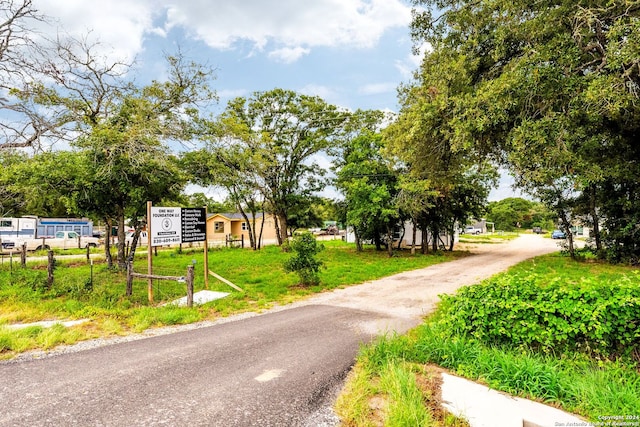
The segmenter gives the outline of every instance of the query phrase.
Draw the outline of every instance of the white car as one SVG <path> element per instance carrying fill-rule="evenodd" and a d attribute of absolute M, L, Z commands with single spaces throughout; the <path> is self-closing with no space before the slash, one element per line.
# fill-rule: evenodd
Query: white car
<path fill-rule="evenodd" d="M 146 231 L 141 231 L 140 234 L 137 245 L 138 247 L 142 246 L 146 246 L 148 242 L 148 236 Z M 134 231 L 130 231 L 126 233 L 125 240 L 128 245 L 131 245 L 133 241 Z"/>
<path fill-rule="evenodd" d="M 477 228 L 473 226 L 466 226 L 461 232 L 461 234 L 470 234 L 477 235 L 482 233 L 483 231 L 479 228 Z"/>

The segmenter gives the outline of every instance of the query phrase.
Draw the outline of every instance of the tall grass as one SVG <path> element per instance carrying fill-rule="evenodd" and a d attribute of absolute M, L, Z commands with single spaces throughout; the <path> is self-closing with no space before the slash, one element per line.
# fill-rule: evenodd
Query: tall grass
<path fill-rule="evenodd" d="M 548 255 L 520 264 L 506 273 L 484 282 L 488 293 L 463 290 L 442 305 L 419 327 L 404 336 L 386 337 L 362 350 L 357 366 L 362 366 L 370 383 L 361 376 L 358 383 L 348 383 L 345 388 L 347 395 L 358 396 L 378 382 L 382 372 L 399 370 L 408 364 L 438 365 L 457 374 L 511 394 L 544 402 L 584 416 L 595 422 L 602 416 L 617 414 L 640 414 L 640 363 L 637 359 L 639 348 L 615 351 L 607 357 L 583 347 L 566 345 L 553 351 L 539 346 L 531 347 L 521 344 L 535 337 L 536 328 L 512 328 L 504 331 L 505 340 L 466 328 L 475 321 L 476 328 L 493 327 L 492 321 L 497 316 L 490 313 L 486 320 L 480 312 L 495 303 L 483 297 L 492 294 L 491 286 L 502 286 L 512 278 L 527 276 L 543 289 L 560 280 L 567 287 L 586 294 L 579 304 L 590 301 L 600 304 L 612 295 L 618 295 L 607 290 L 610 284 L 619 284 L 615 287 L 637 289 L 637 269 L 593 263 L 576 263 L 557 255 Z M 531 303 L 530 288 L 522 294 L 522 301 L 517 300 L 521 289 L 518 280 L 514 280 L 514 285 L 500 302 L 504 317 L 510 316 L 509 303 L 514 308 Z M 640 320 L 638 303 L 632 293 L 621 293 L 628 299 L 627 309 L 637 311 L 628 318 Z M 609 337 L 612 341 L 628 343 L 628 327 L 611 331 L 623 333 L 624 337 Z M 341 410 L 349 417 L 349 397 L 341 397 Z M 586 329 L 578 320 L 570 326 L 578 330 Z M 533 323 L 546 317 L 534 315 L 529 320 Z M 592 307 L 592 312 L 596 312 L 598 307 Z"/>

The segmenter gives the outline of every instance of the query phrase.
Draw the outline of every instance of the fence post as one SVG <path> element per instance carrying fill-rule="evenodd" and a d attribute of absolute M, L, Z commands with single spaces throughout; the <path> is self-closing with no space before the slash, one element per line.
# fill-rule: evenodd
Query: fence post
<path fill-rule="evenodd" d="M 52 287 L 54 279 L 54 267 L 55 261 L 52 250 L 48 250 L 48 272 L 47 285 L 49 289 Z"/>
<path fill-rule="evenodd" d="M 27 253 L 26 246 L 27 246 L 26 242 L 22 244 L 20 254 L 21 261 L 21 265 L 23 268 L 26 267 L 26 251 Z"/>
<path fill-rule="evenodd" d="M 126 295 L 131 297 L 132 293 L 133 281 L 133 277 L 132 272 L 133 274 L 133 268 L 132 263 L 130 260 L 127 264 L 127 274 Z"/>
<path fill-rule="evenodd" d="M 86 250 L 86 254 L 87 262 L 90 262 L 90 247 L 91 246 L 87 245 Z"/>
<path fill-rule="evenodd" d="M 194 267 L 193 265 L 189 265 L 187 269 L 186 283 L 187 285 L 187 306 L 189 307 L 193 307 L 193 302 L 194 280 Z"/>

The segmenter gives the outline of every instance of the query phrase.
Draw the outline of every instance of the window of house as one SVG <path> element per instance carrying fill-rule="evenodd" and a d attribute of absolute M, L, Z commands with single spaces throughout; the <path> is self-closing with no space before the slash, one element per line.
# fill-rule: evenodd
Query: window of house
<path fill-rule="evenodd" d="M 247 224 L 246 222 L 242 222 L 241 225 L 242 232 L 243 231 L 247 231 L 248 229 Z"/>
<path fill-rule="evenodd" d="M 220 221 L 221 222 L 214 222 L 214 232 L 217 233 L 224 233 L 224 222 Z"/>

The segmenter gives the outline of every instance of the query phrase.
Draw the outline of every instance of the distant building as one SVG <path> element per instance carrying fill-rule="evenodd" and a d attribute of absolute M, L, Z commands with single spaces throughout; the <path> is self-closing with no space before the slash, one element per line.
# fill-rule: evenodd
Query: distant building
<path fill-rule="evenodd" d="M 239 213 L 214 213 L 207 216 L 207 237 L 209 244 L 224 246 L 228 238 L 238 239 L 243 238 L 246 246 L 248 246 L 250 241 L 247 220 Z M 269 214 L 260 213 L 256 215 L 255 225 L 254 223 L 251 228 L 256 230 L 255 234 L 260 238 L 260 245 L 277 244 L 277 237 L 274 216 Z M 251 215 L 248 216 L 251 221 Z"/>
<path fill-rule="evenodd" d="M 406 221 L 403 227 L 397 227 L 394 233 L 394 247 L 398 247 L 399 243 L 401 248 L 410 248 L 412 244 L 413 234 L 413 230 L 414 224 L 410 221 Z M 455 244 L 459 241 L 459 236 L 457 232 L 452 236 L 448 233 L 445 232 L 440 234 L 438 241 L 438 247 L 450 248 L 452 239 Z M 355 243 L 355 235 L 352 228 L 348 227 L 345 240 L 350 243 Z M 422 243 L 422 232 L 420 229 L 416 229 L 416 247 L 420 247 Z M 430 249 L 433 243 L 433 237 L 429 232 L 428 234 L 427 241 Z"/>

